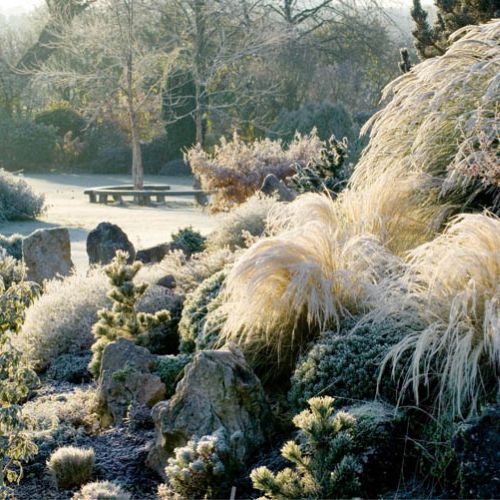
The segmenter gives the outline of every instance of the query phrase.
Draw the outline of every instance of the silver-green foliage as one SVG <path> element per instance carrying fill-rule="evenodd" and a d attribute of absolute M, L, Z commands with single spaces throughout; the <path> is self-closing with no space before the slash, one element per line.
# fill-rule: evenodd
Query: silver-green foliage
<path fill-rule="evenodd" d="M 354 327 L 354 323 L 346 322 L 340 332 L 332 331 L 325 331 L 312 347 L 299 361 L 291 380 L 292 384 L 289 396 L 291 402 L 299 408 L 304 406 L 309 398 L 314 396 L 325 395 L 335 396 L 340 404 L 344 404 L 361 400 L 373 400 L 377 392 L 377 381 L 380 367 L 389 350 L 402 339 L 406 330 L 403 325 L 399 325 L 393 321 L 388 321 L 383 324 L 367 324 L 363 326 Z M 391 386 L 390 375 L 381 379 L 382 383 L 380 388 L 384 394 L 389 393 Z"/>
<path fill-rule="evenodd" d="M 93 472 L 95 457 L 93 448 L 86 449 L 69 446 L 57 449 L 51 456 L 47 462 L 47 466 L 59 489 L 67 489 L 76 486 L 81 486 L 89 481 Z"/>
<path fill-rule="evenodd" d="M 203 281 L 194 292 L 190 293 L 186 298 L 179 326 L 180 344 L 182 352 L 192 352 L 213 347 L 218 339 L 218 335 L 222 326 L 224 318 L 217 312 L 222 302 L 221 294 L 227 274 L 226 270 L 222 270 Z"/>
<path fill-rule="evenodd" d="M 165 470 L 167 484 L 159 492 L 160 498 L 205 498 L 210 497 L 215 493 L 214 487 L 221 484 L 227 472 L 227 466 L 230 449 L 229 441 L 226 431 L 222 428 L 213 434 L 199 438 L 195 437 L 184 446 L 176 448 L 174 456 L 168 460 L 168 464 Z"/>
<path fill-rule="evenodd" d="M 334 412 L 332 397 L 318 397 L 309 399 L 309 408 L 294 417 L 293 422 L 300 430 L 300 442 L 289 441 L 282 447 L 282 456 L 293 463 L 293 468 L 285 468 L 275 474 L 266 467 L 260 467 L 253 470 L 251 476 L 254 488 L 264 492 L 264 498 L 275 499 L 318 498 L 343 498 L 357 496 L 361 485 L 359 477 L 362 471 L 362 465 L 356 457 L 353 432 L 357 421 L 345 411 Z"/>

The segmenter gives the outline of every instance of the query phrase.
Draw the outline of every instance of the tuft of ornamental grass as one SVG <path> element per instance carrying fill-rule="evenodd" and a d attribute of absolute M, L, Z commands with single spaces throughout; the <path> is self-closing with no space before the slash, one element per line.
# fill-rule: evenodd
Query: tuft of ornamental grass
<path fill-rule="evenodd" d="M 370 314 L 381 322 L 390 316 L 398 317 L 407 324 L 419 325 L 391 349 L 382 365 L 392 364 L 395 371 L 404 360 L 403 392 L 409 389 L 418 404 L 420 394 L 430 393 L 436 400 L 436 409 L 457 417 L 474 411 L 479 403 L 489 392 L 496 393 L 500 372 L 500 218 L 488 213 L 461 215 L 453 221 L 442 235 L 410 252 L 405 271 L 401 277 L 382 284 L 378 306 Z"/>
<path fill-rule="evenodd" d="M 385 107 L 371 118 L 364 127 L 363 132 L 370 131 L 370 140 L 355 170 L 350 183 L 351 189 L 357 191 L 362 190 L 374 180 L 397 167 L 403 175 L 425 174 L 437 182 L 436 189 L 431 191 L 414 186 L 423 198 L 436 203 L 444 199 L 451 200 L 459 206 L 473 204 L 477 195 L 482 195 L 482 201 L 491 209 L 500 209 L 500 180 L 498 176 L 498 157 L 495 162 L 498 146 L 498 68 L 500 61 L 500 21 L 496 21 L 478 26 L 469 26 L 458 31 L 450 38 L 453 43 L 443 56 L 426 60 L 392 82 L 384 90 L 383 99 L 389 99 Z"/>
<path fill-rule="evenodd" d="M 115 483 L 110 481 L 95 481 L 97 482 L 92 482 L 85 485 L 77 492 L 73 495 L 72 500 L 130 500 L 131 498 L 130 494 L 122 489 L 122 487 Z"/>
<path fill-rule="evenodd" d="M 54 451 L 47 462 L 47 467 L 54 478 L 59 489 L 67 489 L 85 484 L 89 481 L 92 475 L 93 471 L 95 457 L 93 448 L 86 449 L 69 446 L 59 448 Z"/>
<path fill-rule="evenodd" d="M 264 362 L 289 355 L 301 346 L 311 332 L 335 326 L 343 316 L 366 313 L 381 300 L 376 285 L 388 279 L 403 262 L 408 252 L 431 240 L 441 231 L 453 213 L 468 205 L 475 208 L 481 199 L 495 203 L 488 190 L 478 191 L 473 182 L 453 182 L 459 169 L 454 167 L 463 159 L 463 143 L 474 144 L 477 127 L 466 127 L 467 120 L 477 111 L 495 113 L 498 79 L 500 20 L 486 25 L 466 28 L 455 36 L 455 42 L 445 55 L 425 61 L 386 87 L 384 98 L 392 96 L 385 108 L 375 115 L 365 128 L 371 131 L 370 141 L 346 189 L 334 201 L 323 195 L 303 195 L 268 216 L 268 231 L 275 236 L 258 241 L 238 258 L 227 280 L 227 320 L 223 335 L 246 349 L 247 353 L 267 353 L 260 357 Z"/>
<path fill-rule="evenodd" d="M 233 341 L 242 347 L 249 359 L 259 359 L 263 353 L 277 361 L 290 361 L 310 332 L 317 332 L 330 328 L 338 328 L 342 319 L 364 313 L 370 306 L 375 284 L 385 277 L 387 272 L 398 267 L 399 259 L 386 249 L 375 236 L 368 234 L 351 234 L 331 222 L 335 214 L 335 204 L 326 196 L 306 195 L 298 199 L 297 220 L 292 224 L 290 220 L 285 230 L 275 236 L 258 241 L 237 260 L 228 277 L 226 288 L 227 299 L 224 308 L 229 316 L 223 330 L 223 339 Z"/>

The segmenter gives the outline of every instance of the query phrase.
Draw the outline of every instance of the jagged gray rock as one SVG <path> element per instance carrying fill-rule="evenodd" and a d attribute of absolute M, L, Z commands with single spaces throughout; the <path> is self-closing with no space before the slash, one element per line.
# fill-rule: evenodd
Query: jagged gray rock
<path fill-rule="evenodd" d="M 86 246 L 90 264 L 107 264 L 111 262 L 119 249 L 125 251 L 129 254 L 129 263 L 135 261 L 136 253 L 134 246 L 129 240 L 126 234 L 119 226 L 104 221 L 88 234 Z"/>
<path fill-rule="evenodd" d="M 122 424 L 131 403 L 135 402 L 150 407 L 165 398 L 166 388 L 159 376 L 151 373 L 155 368 L 157 358 L 149 352 L 146 348 L 138 346 L 126 339 L 120 339 L 107 345 L 103 352 L 100 375 L 97 390 L 99 410 L 102 425 L 107 426 L 113 424 L 118 425 Z"/>
<path fill-rule="evenodd" d="M 52 229 L 41 229 L 34 232 L 25 238 L 22 243 L 22 248 L 23 258 L 27 268 L 27 279 L 40 284 L 45 280 L 49 280 L 59 276 L 65 276 L 70 275 L 74 267 L 71 257 L 71 248 L 69 232 L 66 228 L 56 228 Z"/>
<path fill-rule="evenodd" d="M 170 400 L 158 403 L 153 409 L 153 418 L 156 429 L 156 442 L 148 457 L 148 465 L 162 475 L 168 459 L 176 447 L 184 445 L 194 435 L 199 437 L 212 434 L 222 427 L 226 431 L 232 442 L 237 442 L 232 459 L 243 464 L 255 450 L 264 443 L 271 426 L 271 411 L 260 381 L 247 364 L 240 350 L 234 346 L 228 345 L 221 349 L 202 351 L 195 355 L 192 362 L 186 366 L 183 379 L 178 383 L 176 392 Z"/>

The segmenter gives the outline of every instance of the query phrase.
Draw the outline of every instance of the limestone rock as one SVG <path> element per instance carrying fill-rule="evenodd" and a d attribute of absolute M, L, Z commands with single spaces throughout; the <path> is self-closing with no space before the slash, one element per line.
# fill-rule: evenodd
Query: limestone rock
<path fill-rule="evenodd" d="M 52 229 L 40 229 L 23 239 L 22 246 L 23 259 L 28 269 L 27 274 L 27 279 L 41 284 L 45 280 L 49 280 L 59 276 L 68 276 L 72 271 L 73 267 L 73 263 L 71 259 L 71 248 L 69 232 L 66 228 L 56 228 Z"/>
<path fill-rule="evenodd" d="M 243 464 L 255 450 L 265 442 L 270 427 L 271 411 L 260 381 L 248 366 L 241 352 L 235 346 L 229 345 L 219 350 L 208 350 L 199 352 L 185 369 L 183 378 L 177 385 L 176 393 L 170 400 L 159 403 L 153 408 L 153 419 L 155 423 L 157 440 L 148 457 L 148 464 L 162 475 L 168 458 L 176 447 L 184 445 L 193 436 L 211 435 L 222 427 L 233 442 L 238 442 L 233 459 Z"/>
<path fill-rule="evenodd" d="M 107 264 L 111 262 L 119 249 L 125 251 L 129 254 L 129 263 L 135 260 L 136 253 L 133 245 L 129 240 L 127 236 L 119 226 L 106 222 L 102 222 L 95 229 L 90 232 L 87 238 L 87 251 L 90 264 Z"/>
<path fill-rule="evenodd" d="M 295 197 L 294 193 L 287 187 L 283 181 L 278 179 L 274 174 L 268 174 L 265 178 L 261 187 L 260 191 L 268 196 L 272 196 L 277 194 L 279 201 L 293 201 Z"/>
<path fill-rule="evenodd" d="M 98 383 L 97 393 L 102 423 L 106 426 L 112 423 L 120 426 L 130 406 L 133 402 L 150 407 L 164 398 L 166 393 L 165 386 L 159 377 L 151 372 L 155 369 L 156 359 L 146 348 L 138 346 L 126 339 L 120 339 L 107 345 L 103 352 L 100 377 Z"/>
<path fill-rule="evenodd" d="M 480 416 L 471 418 L 460 425 L 454 437 L 453 442 L 459 465 L 460 490 L 460 496 L 464 498 L 500 498 L 500 403 L 485 408 Z"/>

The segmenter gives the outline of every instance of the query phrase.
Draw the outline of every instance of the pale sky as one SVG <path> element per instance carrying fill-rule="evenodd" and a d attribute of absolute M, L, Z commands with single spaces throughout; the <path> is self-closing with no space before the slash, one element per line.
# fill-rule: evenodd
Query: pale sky
<path fill-rule="evenodd" d="M 34 7 L 43 3 L 43 0 L 0 0 L 0 12 L 4 14 L 13 14 L 25 12 L 30 10 Z"/>

